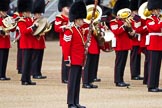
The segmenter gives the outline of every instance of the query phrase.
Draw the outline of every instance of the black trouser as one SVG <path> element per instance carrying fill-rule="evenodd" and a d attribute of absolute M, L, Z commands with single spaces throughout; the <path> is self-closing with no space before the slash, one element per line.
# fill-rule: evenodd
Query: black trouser
<path fill-rule="evenodd" d="M 20 49 L 19 44 L 20 44 L 18 40 L 17 45 L 17 68 L 18 72 L 22 73 L 22 63 L 23 55 L 22 52 L 23 54 L 22 49 Z"/>
<path fill-rule="evenodd" d="M 79 104 L 79 100 L 80 88 L 80 83 L 82 70 L 82 66 L 76 65 L 71 65 L 71 71 L 69 72 L 68 87 L 67 103 L 68 104 Z"/>
<path fill-rule="evenodd" d="M 149 69 L 148 84 L 148 88 L 158 88 L 159 84 L 160 70 L 161 66 L 162 52 L 162 51 L 148 51 L 149 53 Z"/>
<path fill-rule="evenodd" d="M 31 81 L 30 75 L 31 75 L 30 71 L 31 73 L 32 61 L 33 49 L 22 49 L 23 53 L 24 51 L 23 56 L 24 58 L 22 63 L 23 65 L 22 70 L 22 74 L 21 81 L 26 82 L 27 82 Z"/>
<path fill-rule="evenodd" d="M 37 76 L 42 75 L 41 71 L 43 58 L 44 53 L 44 49 L 34 49 L 33 51 L 32 64 L 31 72 L 33 76 Z"/>
<path fill-rule="evenodd" d="M 88 52 L 87 56 L 86 65 L 85 65 L 82 77 L 84 78 L 82 78 L 83 80 L 83 84 L 87 84 L 92 83 L 95 78 L 97 78 L 97 74 L 99 61 L 99 54 L 89 54 Z"/>
<path fill-rule="evenodd" d="M 64 80 L 68 80 L 69 73 L 70 67 L 65 65 L 64 58 L 62 56 L 62 64 L 61 69 L 62 67 L 61 72 L 61 76 L 62 82 Z"/>
<path fill-rule="evenodd" d="M 148 51 L 145 47 L 144 49 L 143 47 L 142 52 L 145 56 L 144 65 L 144 77 L 143 84 L 147 84 L 148 78 L 148 70 L 149 66 L 148 68 L 149 58 Z"/>
<path fill-rule="evenodd" d="M 140 76 L 140 72 L 141 60 L 141 54 L 139 52 L 139 48 L 141 47 L 137 46 L 133 46 L 130 54 L 130 63 L 131 77 L 135 77 Z"/>
<path fill-rule="evenodd" d="M 5 77 L 6 77 L 6 72 L 7 64 L 8 60 L 9 50 L 8 48 L 4 49 L 0 48 L 0 78 Z"/>
<path fill-rule="evenodd" d="M 115 83 L 124 82 L 123 78 L 124 74 L 125 67 L 127 59 L 128 53 L 127 49 L 126 51 L 116 51 L 115 67 L 115 80 L 114 81 Z"/>

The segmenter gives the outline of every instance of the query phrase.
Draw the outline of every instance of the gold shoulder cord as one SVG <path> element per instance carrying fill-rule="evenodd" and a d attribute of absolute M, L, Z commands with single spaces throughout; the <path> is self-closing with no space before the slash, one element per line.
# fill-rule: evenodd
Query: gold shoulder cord
<path fill-rule="evenodd" d="M 80 35 L 80 36 L 82 40 L 84 46 L 85 44 L 83 36 L 75 25 L 74 26 Z"/>

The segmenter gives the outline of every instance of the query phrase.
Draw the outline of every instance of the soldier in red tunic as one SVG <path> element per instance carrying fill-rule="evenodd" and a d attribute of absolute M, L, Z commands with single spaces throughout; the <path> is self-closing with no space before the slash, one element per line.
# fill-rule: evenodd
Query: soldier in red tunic
<path fill-rule="evenodd" d="M 83 83 L 82 89 L 83 88 L 98 88 L 98 86 L 93 84 L 91 84 L 95 81 L 98 82 L 102 79 L 98 79 L 97 76 L 98 66 L 99 62 L 99 58 L 100 50 L 99 46 L 95 37 L 96 36 L 92 34 L 91 38 L 90 47 L 89 45 L 88 51 L 86 63 L 84 69 L 82 77 Z M 85 1 L 86 5 L 94 4 L 94 0 L 87 0 Z M 85 23 L 84 26 L 85 27 L 87 27 L 88 29 L 89 26 L 90 25 Z M 101 2 L 98 2 L 98 6 L 100 3 Z"/>
<path fill-rule="evenodd" d="M 32 68 L 31 73 L 32 71 L 33 78 L 38 79 L 45 79 L 46 77 L 47 76 L 42 76 L 41 70 L 43 57 L 45 45 L 45 37 L 44 39 L 45 33 L 41 33 L 43 34 L 40 34 L 40 36 L 35 36 L 34 41 L 34 47 L 32 64 Z M 34 1 L 33 5 L 33 9 L 32 12 L 34 15 L 34 21 L 42 17 L 42 13 L 44 13 L 45 9 L 45 2 L 44 0 L 40 0 L 38 1 Z"/>
<path fill-rule="evenodd" d="M 141 34 L 138 32 L 137 31 L 141 25 L 141 19 L 137 12 L 138 10 L 138 0 L 131 0 L 130 3 L 130 8 L 132 12 L 131 17 L 133 17 L 133 19 L 131 19 L 131 25 L 133 30 L 138 34 L 135 35 L 137 36 L 131 39 L 132 48 L 130 54 L 130 63 L 131 79 L 134 80 L 143 80 L 143 77 L 140 76 L 141 70 L 141 53 L 139 53 L 140 46 Z M 145 29 L 147 30 L 146 26 L 145 28 L 142 28 L 144 29 L 140 31 L 143 31 Z"/>
<path fill-rule="evenodd" d="M 18 0 L 18 12 L 21 13 L 22 13 L 23 17 L 20 18 L 18 24 L 18 28 L 19 26 L 21 36 L 20 37 L 20 49 L 22 49 L 23 53 L 23 59 L 24 57 L 22 64 L 23 64 L 22 75 L 21 79 L 22 85 L 36 85 L 36 83 L 31 81 L 31 76 L 30 78 L 31 73 L 30 73 L 31 71 L 32 59 L 34 44 L 34 39 L 35 37 L 33 36 L 33 32 L 37 29 L 38 25 L 39 24 L 33 24 L 33 22 L 31 18 L 32 2 L 33 4 L 32 0 Z"/>
<path fill-rule="evenodd" d="M 10 78 L 7 78 L 6 75 L 6 70 L 8 59 L 9 50 L 10 46 L 10 39 L 9 32 L 7 32 L 4 30 L 2 29 L 5 28 L 5 27 L 2 21 L 7 15 L 7 10 L 8 12 L 10 0 L 1 0 L 0 3 L 0 80 L 10 80 Z"/>
<path fill-rule="evenodd" d="M 20 44 L 19 40 L 20 36 L 19 28 L 17 25 L 15 32 L 14 30 L 15 33 L 14 42 L 17 42 L 17 68 L 18 74 L 21 74 L 22 72 L 22 62 L 23 58 L 22 53 L 23 53 L 21 48 L 20 50 Z M 22 17 L 22 14 L 21 14 L 17 12 L 15 12 L 12 17 L 16 20 L 18 21 L 19 18 Z"/>
<path fill-rule="evenodd" d="M 115 76 L 114 75 L 115 81 L 113 82 L 117 85 L 115 86 L 123 87 L 131 85 L 126 83 L 125 83 L 123 78 L 124 74 L 124 71 L 127 59 L 128 53 L 128 52 L 131 48 L 131 45 L 128 33 L 125 29 L 125 26 L 129 26 L 128 25 L 125 21 L 121 14 L 123 13 L 119 13 L 121 9 L 126 8 L 130 7 L 129 6 L 129 1 L 127 0 L 118 0 L 115 5 L 113 11 L 116 16 L 117 14 L 116 19 L 110 21 L 110 28 L 114 34 L 116 39 L 116 42 L 115 41 L 112 43 L 116 43 L 115 49 L 116 57 L 115 62 L 115 66 L 114 70 Z M 127 12 L 128 9 L 127 9 L 122 12 Z M 128 13 L 129 15 L 129 12 Z"/>
<path fill-rule="evenodd" d="M 148 63 L 149 59 L 148 52 L 146 46 L 146 37 L 148 34 L 148 30 L 146 24 L 146 20 L 141 18 L 140 19 L 139 21 L 140 23 L 139 27 L 136 28 L 136 32 L 139 33 L 140 33 L 141 37 L 140 42 L 140 49 L 139 53 L 141 53 L 141 52 L 145 55 L 144 66 L 144 75 L 143 84 L 147 84 L 148 78 Z M 148 0 L 139 0 L 138 5 L 139 8 L 143 3 L 147 1 Z"/>
<path fill-rule="evenodd" d="M 82 71 L 82 67 L 84 63 L 85 56 L 84 54 L 85 50 L 84 47 L 86 38 L 85 37 L 84 30 L 80 27 L 84 24 L 83 19 L 86 18 L 87 13 L 86 11 L 86 7 L 84 3 L 85 2 L 79 1 L 73 4 L 70 9 L 69 18 L 71 22 L 75 22 L 74 23 L 71 27 L 72 28 L 67 29 L 64 34 L 62 48 L 63 48 L 64 60 L 66 66 L 71 66 L 71 69 L 69 74 L 68 85 L 68 93 L 67 100 L 68 108 L 87 108 L 85 107 L 80 105 L 79 102 L 80 87 L 80 83 Z"/>
<path fill-rule="evenodd" d="M 162 21 L 160 19 L 160 9 L 162 9 L 162 2 L 161 0 L 157 1 L 152 0 L 148 0 L 148 9 L 152 11 L 152 15 L 146 19 L 146 23 L 148 30 L 149 34 L 147 35 L 149 36 L 146 40 L 148 44 L 147 49 L 149 53 L 149 74 L 147 86 L 148 86 L 148 92 L 162 92 L 162 89 L 159 89 L 159 84 L 160 70 L 161 66 L 162 52 L 162 36 L 161 31 L 162 33 Z"/>
<path fill-rule="evenodd" d="M 62 13 L 58 15 L 57 14 L 54 27 L 56 32 L 61 33 L 59 34 L 60 46 L 62 46 L 64 31 L 65 33 L 65 28 L 68 26 L 69 22 L 68 13 L 69 15 L 69 8 L 72 3 L 72 1 L 70 0 L 59 0 L 58 6 L 58 10 Z M 61 72 L 62 74 L 61 75 L 62 83 L 67 83 L 68 81 L 68 75 L 70 67 L 69 67 L 64 64 L 63 58 L 62 56 L 62 61 Z"/>

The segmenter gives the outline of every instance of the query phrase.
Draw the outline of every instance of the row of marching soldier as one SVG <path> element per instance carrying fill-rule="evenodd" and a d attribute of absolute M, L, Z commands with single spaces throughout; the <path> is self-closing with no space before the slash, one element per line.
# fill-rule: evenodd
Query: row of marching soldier
<path fill-rule="evenodd" d="M 110 29 L 115 36 L 112 41 L 116 56 L 115 62 L 114 73 L 114 82 L 117 87 L 123 87 L 130 86 L 130 83 L 125 83 L 123 77 L 129 49 L 131 51 L 130 56 L 130 62 L 131 80 L 143 80 L 143 84 L 148 84 L 148 92 L 161 92 L 162 90 L 158 88 L 159 84 L 160 71 L 161 63 L 161 52 L 162 48 L 160 43 L 161 35 L 161 30 L 162 24 L 160 18 L 161 1 L 154 2 L 153 0 L 148 0 L 148 4 L 146 7 L 151 11 L 151 15 L 145 19 L 144 19 L 138 15 L 137 11 L 140 5 L 146 1 L 140 0 L 117 0 L 113 10 L 113 14 L 115 15 L 115 19 L 111 20 L 109 23 Z M 86 108 L 80 105 L 79 102 L 80 80 L 83 72 L 83 88 L 97 88 L 97 86 L 91 83 L 95 81 L 100 81 L 95 74 L 96 74 L 98 65 L 99 57 L 99 50 L 103 48 L 102 46 L 100 49 L 93 35 L 96 35 L 95 29 L 91 35 L 91 40 L 89 46 L 86 63 L 84 64 L 85 58 L 84 51 L 84 47 L 86 43 L 87 34 L 89 33 L 89 24 L 84 23 L 83 19 L 86 19 L 87 13 L 85 5 L 93 4 L 94 1 L 90 2 L 90 0 L 84 2 L 80 1 L 72 3 L 72 1 L 65 1 L 59 0 L 58 8 L 61 13 L 61 15 L 56 16 L 55 27 L 55 31 L 60 32 L 60 43 L 62 50 L 62 83 L 68 83 L 68 108 Z M 36 85 L 36 83 L 32 82 L 30 76 L 32 71 L 33 78 L 47 78 L 41 75 L 41 66 L 45 44 L 39 44 L 40 41 L 44 42 L 44 36 L 34 36 L 33 34 L 39 26 L 39 23 L 34 23 L 37 18 L 41 17 L 41 13 L 44 13 L 45 3 L 43 0 L 40 4 L 35 0 L 34 2 L 37 6 L 33 5 L 32 0 L 18 0 L 18 16 L 15 15 L 15 21 L 17 21 L 17 27 L 9 30 L 3 29 L 6 27 L 2 27 L 0 33 L 1 33 L 0 42 L 2 43 L 0 49 L 1 53 L 0 54 L 1 65 L 0 78 L 2 80 L 10 80 L 5 75 L 6 68 L 10 43 L 9 38 L 8 31 L 16 31 L 19 38 L 19 47 L 21 50 L 23 59 L 21 64 L 24 66 L 18 71 L 22 71 L 22 77 L 21 81 L 22 85 Z M 9 6 L 9 1 L 5 0 L 0 7 L 7 6 L 1 9 L 1 26 L 4 26 L 2 20 L 7 16 L 6 12 Z M 144 79 L 140 76 L 140 65 L 141 55 L 142 51 L 145 54 Z M 101 27 L 101 34 L 104 34 L 105 30 L 104 26 L 100 25 L 98 26 Z M 30 17 L 32 11 L 34 14 L 34 18 Z M 34 68 L 31 66 L 36 66 L 36 64 L 38 68 Z M 84 71 L 81 70 L 84 65 Z M 37 7 L 39 8 L 32 8 L 32 6 Z M 32 9 L 37 9 L 33 12 Z M 42 46 L 37 46 L 38 45 L 44 45 Z M 97 49 L 94 51 L 95 47 Z"/>
<path fill-rule="evenodd" d="M 33 78 L 38 79 L 42 79 L 46 78 L 46 76 L 42 76 L 41 69 L 44 51 L 45 45 L 45 38 L 44 40 L 45 31 L 44 31 L 39 34 L 35 36 L 34 34 L 39 26 L 40 25 L 36 22 L 35 24 L 35 20 L 40 19 L 42 14 L 45 10 L 45 1 L 43 0 L 36 1 L 28 0 L 19 0 L 17 1 L 18 9 L 16 13 L 11 17 L 7 15 L 7 10 L 8 12 L 10 0 L 2 0 L 0 3 L 1 22 L 0 43 L 1 48 L 0 57 L 0 80 L 9 80 L 11 79 L 6 77 L 6 69 L 10 44 L 10 39 L 9 32 L 15 32 L 15 39 L 14 41 L 18 43 L 18 56 L 17 54 L 18 62 L 17 69 L 19 74 L 21 74 L 22 72 L 21 83 L 23 85 L 36 85 L 36 83 L 31 81 L 31 77 L 29 76 L 33 75 Z M 33 16 L 32 18 L 31 14 L 32 12 Z"/>
<path fill-rule="evenodd" d="M 83 88 L 97 88 L 97 86 L 92 84 L 92 82 L 96 81 L 100 81 L 101 80 L 97 78 L 98 65 L 99 59 L 99 52 L 100 54 L 99 48 L 97 44 L 97 41 L 92 36 L 91 44 L 89 48 L 88 56 L 85 70 L 83 71 L 84 73 L 82 77 L 83 81 Z M 64 39 L 63 37 L 64 35 L 65 30 L 71 26 L 69 22 L 68 13 L 69 15 L 69 8 L 72 3 L 72 1 L 59 0 L 58 6 L 58 10 L 62 13 L 56 16 L 55 25 L 55 31 L 60 33 L 60 46 L 62 47 Z M 61 80 L 62 78 L 62 83 L 68 83 L 68 78 L 70 67 L 65 65 L 65 63 L 63 59 L 65 57 L 62 57 L 62 71 Z M 86 5 L 94 4 L 94 1 L 92 0 L 88 0 L 84 2 L 87 4 Z M 63 50 L 62 53 L 63 55 Z"/>
<path fill-rule="evenodd" d="M 161 22 L 160 17 L 161 1 L 157 1 L 155 2 L 152 0 L 130 0 L 132 1 L 126 0 L 117 0 L 117 1 L 114 7 L 113 12 L 116 16 L 116 18 L 110 21 L 110 28 L 113 33 L 114 33 L 116 39 L 114 41 L 116 44 L 115 48 L 114 46 L 116 56 L 115 63 L 114 73 L 115 73 L 114 81 L 116 85 L 117 86 L 121 87 L 130 86 L 130 84 L 129 83 L 125 83 L 123 78 L 124 74 L 125 65 L 127 60 L 128 52 L 130 49 L 130 63 L 131 79 L 134 80 L 143 80 L 143 84 L 147 84 L 148 90 L 148 92 L 162 92 L 162 91 L 159 87 L 160 68 L 161 66 L 161 48 L 162 48 L 160 43 L 161 35 Z M 141 67 L 140 69 L 141 62 L 141 53 L 144 53 L 145 57 L 144 66 L 144 78 L 140 76 Z"/>

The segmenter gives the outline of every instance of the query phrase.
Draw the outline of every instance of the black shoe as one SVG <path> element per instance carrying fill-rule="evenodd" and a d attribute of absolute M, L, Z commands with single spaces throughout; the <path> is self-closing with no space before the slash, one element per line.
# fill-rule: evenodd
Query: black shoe
<path fill-rule="evenodd" d="M 48 77 L 46 76 L 39 75 L 37 76 L 33 76 L 34 79 L 46 79 Z"/>
<path fill-rule="evenodd" d="M 76 105 L 70 104 L 69 103 L 68 108 L 78 108 Z"/>
<path fill-rule="evenodd" d="M 136 76 L 135 77 L 131 77 L 132 80 L 143 80 L 144 78 L 145 77 Z"/>
<path fill-rule="evenodd" d="M 67 84 L 68 82 L 68 80 L 62 80 L 62 84 L 63 83 Z"/>
<path fill-rule="evenodd" d="M 1 77 L 0 80 L 4 81 L 7 80 L 12 80 L 9 78 L 5 77 Z"/>
<path fill-rule="evenodd" d="M 156 88 L 148 88 L 148 92 L 162 92 L 162 89 Z"/>
<path fill-rule="evenodd" d="M 22 74 L 22 72 L 20 71 L 18 71 L 18 74 Z"/>
<path fill-rule="evenodd" d="M 121 83 L 116 83 L 116 86 L 121 87 L 127 87 L 131 85 L 124 82 L 119 82 Z"/>
<path fill-rule="evenodd" d="M 91 88 L 98 88 L 98 86 L 97 85 L 89 84 Z"/>
<path fill-rule="evenodd" d="M 97 82 L 101 82 L 101 79 L 96 78 L 92 81 Z"/>
<path fill-rule="evenodd" d="M 76 104 L 77 108 L 87 108 L 84 106 L 79 105 L 81 104 Z"/>
<path fill-rule="evenodd" d="M 22 83 L 20 84 L 25 85 L 36 85 L 36 83 L 34 82 L 30 82 L 32 81 L 26 82 L 22 81 Z"/>
<path fill-rule="evenodd" d="M 143 82 L 143 85 L 147 85 L 147 82 Z"/>
<path fill-rule="evenodd" d="M 90 89 L 91 87 L 92 86 L 88 84 L 84 84 L 83 83 L 82 88 Z"/>

